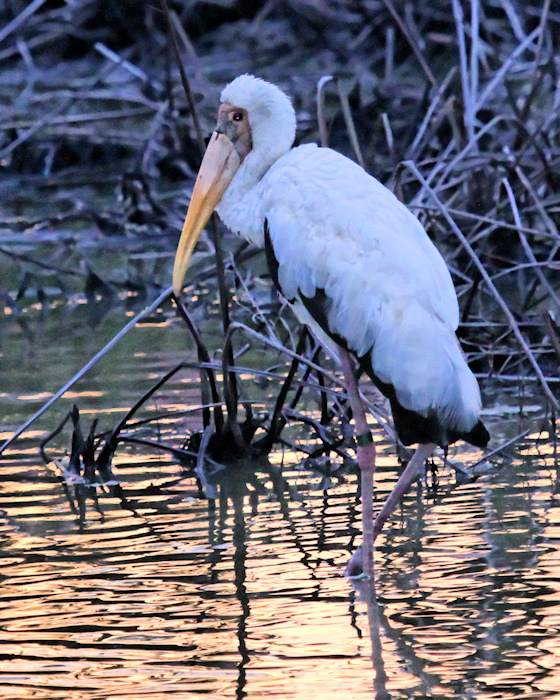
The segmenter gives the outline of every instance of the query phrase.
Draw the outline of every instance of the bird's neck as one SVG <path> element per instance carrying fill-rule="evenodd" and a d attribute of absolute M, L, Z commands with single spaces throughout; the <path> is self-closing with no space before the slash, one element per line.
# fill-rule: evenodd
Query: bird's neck
<path fill-rule="evenodd" d="M 262 204 L 262 181 L 271 166 L 284 154 L 262 148 L 255 149 L 248 154 L 230 184 L 217 208 L 219 216 L 229 229 L 242 236 L 254 244 L 261 247 L 264 245 L 264 213 Z"/>

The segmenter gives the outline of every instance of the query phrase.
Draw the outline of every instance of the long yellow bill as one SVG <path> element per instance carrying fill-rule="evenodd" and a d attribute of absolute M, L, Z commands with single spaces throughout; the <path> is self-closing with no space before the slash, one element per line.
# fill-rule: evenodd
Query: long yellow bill
<path fill-rule="evenodd" d="M 172 282 L 174 294 L 178 297 L 181 291 L 188 264 L 197 241 L 206 223 L 223 196 L 227 188 L 241 164 L 241 160 L 232 141 L 222 133 L 214 132 L 205 153 L 195 184 L 191 200 L 183 227 L 175 259 Z"/>

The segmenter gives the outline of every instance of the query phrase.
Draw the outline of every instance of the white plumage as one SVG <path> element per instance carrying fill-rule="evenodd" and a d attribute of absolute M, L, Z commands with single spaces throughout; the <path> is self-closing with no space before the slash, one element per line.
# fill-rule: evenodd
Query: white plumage
<path fill-rule="evenodd" d="M 340 340 L 365 364 L 370 364 L 378 384 L 394 387 L 393 401 L 409 411 L 436 422 L 441 426 L 437 439 L 431 436 L 413 441 L 447 443 L 467 434 L 478 425 L 481 405 L 479 387 L 462 354 L 455 334 L 460 313 L 451 277 L 443 259 L 414 215 L 386 188 L 354 162 L 332 150 L 310 144 L 291 149 L 295 134 L 295 114 L 289 98 L 277 87 L 246 74 L 234 80 L 222 91 L 221 121 L 214 136 L 225 134 L 240 161 L 216 203 L 216 210 L 226 225 L 258 246 L 264 246 L 266 224 L 277 267 L 276 273 L 281 292 L 289 301 L 306 301 L 303 321 L 309 321 L 310 312 L 329 334 Z M 315 297 L 321 293 L 323 319 L 317 318 L 308 300 Z M 484 441 L 484 433 L 473 438 L 476 445 Z"/>
<path fill-rule="evenodd" d="M 481 405 L 479 388 L 462 355 L 455 333 L 459 317 L 458 303 L 450 275 L 444 261 L 415 216 L 394 195 L 353 161 L 330 149 L 309 144 L 284 152 L 293 137 L 290 121 L 286 136 L 278 133 L 279 123 L 267 116 L 267 130 L 261 126 L 250 153 L 240 167 L 217 210 L 225 224 L 258 245 L 264 247 L 264 221 L 268 222 L 270 237 L 279 268 L 277 277 L 285 298 L 313 297 L 317 289 L 323 289 L 331 302 L 328 317 L 330 331 L 345 339 L 350 350 L 360 357 L 370 353 L 373 370 L 382 382 L 393 385 L 401 406 L 426 416 L 434 409 L 442 421 L 460 433 L 471 431 L 478 421 Z M 246 92 L 249 76 L 242 76 L 231 83 L 222 93 L 222 100 L 246 109 L 252 129 L 258 118 L 254 103 L 261 96 Z M 269 160 L 261 157 L 262 144 L 275 144 L 275 159 L 260 179 L 253 174 L 262 170 L 252 163 Z M 273 99 L 268 98 L 268 109 L 274 109 Z M 258 81 L 258 88 L 270 87 Z"/>
<path fill-rule="evenodd" d="M 176 256 L 173 277 L 173 291 L 179 296 L 192 249 L 214 208 L 228 227 L 265 249 L 272 277 L 298 314 L 330 348 L 336 343 L 357 428 L 357 454 L 362 480 L 363 557 L 357 550 L 351 559 L 346 572 L 373 574 L 373 541 L 437 443 L 443 447 L 460 438 L 484 447 L 490 437 L 479 419 L 481 405 L 479 387 L 462 354 L 455 332 L 460 314 L 450 274 L 442 258 L 416 218 L 394 195 L 355 163 L 330 149 L 307 145 L 292 149 L 296 124 L 295 113 L 288 97 L 278 87 L 244 74 L 223 89 L 216 130 L 211 137 L 198 174 Z M 375 449 L 360 400 L 349 350 L 391 403 L 396 430 L 405 444 L 419 443 L 418 448 L 373 522 L 372 477 L 375 464 Z"/>

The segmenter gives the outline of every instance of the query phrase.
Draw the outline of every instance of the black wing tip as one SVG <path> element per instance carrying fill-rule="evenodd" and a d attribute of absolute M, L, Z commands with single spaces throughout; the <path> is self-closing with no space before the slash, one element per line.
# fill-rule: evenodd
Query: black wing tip
<path fill-rule="evenodd" d="M 486 447 L 490 439 L 490 435 L 483 423 L 479 420 L 477 424 L 465 435 L 463 437 L 464 440 L 477 447 L 484 448 Z"/>
<path fill-rule="evenodd" d="M 460 439 L 464 440 L 478 447 L 486 447 L 490 438 L 488 431 L 480 420 L 467 434 L 444 429 L 435 413 L 424 417 L 412 410 L 406 409 L 399 403 L 394 387 L 390 384 L 381 382 L 373 370 L 370 353 L 357 358 L 362 368 L 381 392 L 390 399 L 395 427 L 400 438 L 404 445 L 432 442 L 444 447 Z M 324 289 L 317 288 L 314 297 L 307 297 L 300 293 L 300 298 L 307 310 L 322 329 L 337 343 L 342 347 L 347 349 L 346 341 L 337 334 L 331 332 L 328 322 L 329 299 Z M 264 227 L 264 236 L 266 257 L 272 280 L 278 290 L 283 293 L 280 287 L 278 274 L 279 264 L 275 256 L 268 223 L 265 218 Z"/>

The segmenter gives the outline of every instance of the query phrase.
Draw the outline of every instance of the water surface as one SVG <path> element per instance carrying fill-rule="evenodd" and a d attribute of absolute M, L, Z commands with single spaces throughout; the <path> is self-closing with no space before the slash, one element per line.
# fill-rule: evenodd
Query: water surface
<path fill-rule="evenodd" d="M 343 575 L 344 565 L 359 540 L 359 505 L 356 477 L 332 478 L 300 466 L 300 456 L 287 450 L 272 455 L 271 464 L 242 465 L 222 478 L 214 505 L 200 498 L 196 484 L 169 455 L 143 446 L 120 446 L 113 468 L 123 486 L 125 501 L 99 491 L 102 515 L 90 504 L 84 529 L 79 528 L 56 472 L 40 460 L 37 445 L 75 401 L 86 423 L 96 416 L 105 429 L 113 426 L 136 399 L 183 356 L 189 344 L 182 329 L 165 314 L 137 329 L 3 455 L 0 476 L 0 698 L 162 700 L 174 698 L 433 698 L 560 698 L 560 551 L 560 511 L 557 500 L 558 462 L 554 442 L 539 431 L 538 400 L 525 400 L 525 415 L 500 420 L 490 415 L 496 443 L 524 427 L 534 427 L 520 449 L 472 482 L 457 485 L 453 469 L 439 464 L 436 489 L 431 474 L 415 486 L 378 540 L 375 589 L 356 589 Z M 107 316 L 92 332 L 91 324 L 75 322 L 86 309 L 56 309 L 41 323 L 35 318 L 30 330 L 12 320 L 3 325 L 1 403 L 5 438 L 62 384 L 127 320 L 122 312 Z M 179 374 L 145 410 L 163 415 L 199 401 L 196 374 Z M 397 461 L 391 445 L 379 435 L 380 451 L 375 497 L 381 501 L 397 477 Z M 180 445 L 180 435 L 201 420 L 197 414 L 159 423 L 160 438 Z M 50 457 L 62 456 L 69 445 L 68 431 L 49 447 Z M 517 402 L 516 392 L 484 398 L 488 406 Z M 481 454 L 458 447 L 453 459 L 472 465 Z"/>

